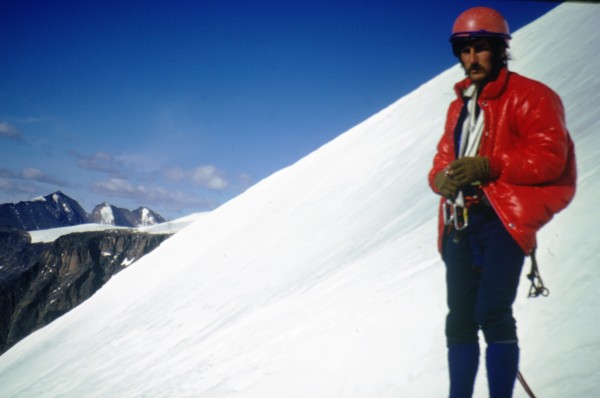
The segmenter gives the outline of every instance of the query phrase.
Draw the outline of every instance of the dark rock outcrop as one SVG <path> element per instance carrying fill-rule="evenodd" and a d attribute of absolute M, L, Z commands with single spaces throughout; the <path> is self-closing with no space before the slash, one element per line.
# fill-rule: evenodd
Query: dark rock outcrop
<path fill-rule="evenodd" d="M 84 301 L 92 295 L 115 274 L 154 249 L 171 235 L 157 235 L 141 233 L 134 231 L 110 231 L 75 233 L 62 236 L 53 242 L 31 244 L 29 234 L 18 230 L 0 229 L 0 354 L 5 351 L 32 332 L 46 325 Z"/>
<path fill-rule="evenodd" d="M 30 201 L 16 203 L 0 204 L 0 227 L 20 229 L 25 231 L 46 229 L 83 224 L 88 222 L 89 216 L 79 204 L 79 203 L 59 191 L 52 194 Z"/>

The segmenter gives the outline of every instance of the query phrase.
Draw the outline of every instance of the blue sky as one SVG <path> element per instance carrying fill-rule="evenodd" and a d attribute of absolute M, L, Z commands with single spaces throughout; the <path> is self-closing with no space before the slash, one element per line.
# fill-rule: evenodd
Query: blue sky
<path fill-rule="evenodd" d="M 146 205 L 169 219 L 216 207 L 276 171 L 286 167 L 390 104 L 456 63 L 447 41 L 453 21 L 460 12 L 477 5 L 491 6 L 503 13 L 513 31 L 546 13 L 559 3 L 540 1 L 324 1 L 51 1 L 3 0 L 0 4 L 0 49 L 0 203 L 23 201 L 59 190 L 79 201 L 88 212 L 104 201 L 132 210 Z"/>

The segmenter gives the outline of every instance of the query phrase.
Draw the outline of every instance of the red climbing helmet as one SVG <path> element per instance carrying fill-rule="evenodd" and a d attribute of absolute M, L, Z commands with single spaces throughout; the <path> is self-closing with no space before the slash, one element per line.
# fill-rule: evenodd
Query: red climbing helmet
<path fill-rule="evenodd" d="M 508 24 L 502 15 L 495 10 L 487 7 L 475 7 L 465 11 L 457 17 L 453 25 L 452 34 L 450 38 L 450 42 L 454 43 L 459 40 L 476 38 L 481 37 L 487 37 L 504 39 L 508 45 L 508 39 L 511 39 Z"/>

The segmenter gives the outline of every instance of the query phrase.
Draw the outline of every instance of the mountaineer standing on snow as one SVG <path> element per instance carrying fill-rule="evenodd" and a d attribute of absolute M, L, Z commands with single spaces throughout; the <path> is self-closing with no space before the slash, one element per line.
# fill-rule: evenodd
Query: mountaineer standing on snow
<path fill-rule="evenodd" d="M 468 76 L 454 87 L 458 97 L 449 106 L 444 132 L 438 144 L 428 182 L 435 193 L 440 194 L 439 248 L 446 266 L 448 312 L 446 326 L 451 398 L 471 398 L 479 361 L 478 330 L 482 330 L 487 346 L 485 355 L 490 398 L 511 398 L 518 369 L 519 351 L 515 320 L 512 311 L 524 258 L 535 249 L 537 231 L 570 202 L 575 193 L 576 171 L 573 143 L 566 128 L 564 110 L 559 96 L 545 85 L 507 70 L 509 31 L 508 24 L 497 11 L 483 6 L 464 11 L 455 21 L 450 39 L 453 51 Z"/>

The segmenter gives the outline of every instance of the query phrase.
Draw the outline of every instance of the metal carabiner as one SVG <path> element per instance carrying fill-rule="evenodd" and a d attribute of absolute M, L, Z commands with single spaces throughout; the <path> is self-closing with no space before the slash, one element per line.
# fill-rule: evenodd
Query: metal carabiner
<path fill-rule="evenodd" d="M 447 199 L 443 206 L 443 210 L 444 224 L 447 226 L 453 223 L 455 230 L 460 231 L 465 229 L 468 225 L 468 208 L 465 204 L 464 196 L 462 191 L 459 191 L 455 201 L 451 201 L 450 199 Z"/>
<path fill-rule="evenodd" d="M 454 204 L 448 198 L 445 203 L 443 205 L 443 215 L 444 225 L 447 226 L 452 224 L 454 217 L 453 212 L 453 208 Z"/>
<path fill-rule="evenodd" d="M 454 228 L 458 231 L 464 230 L 468 225 L 468 208 L 465 206 L 460 206 L 456 204 L 453 204 L 453 210 Z"/>

